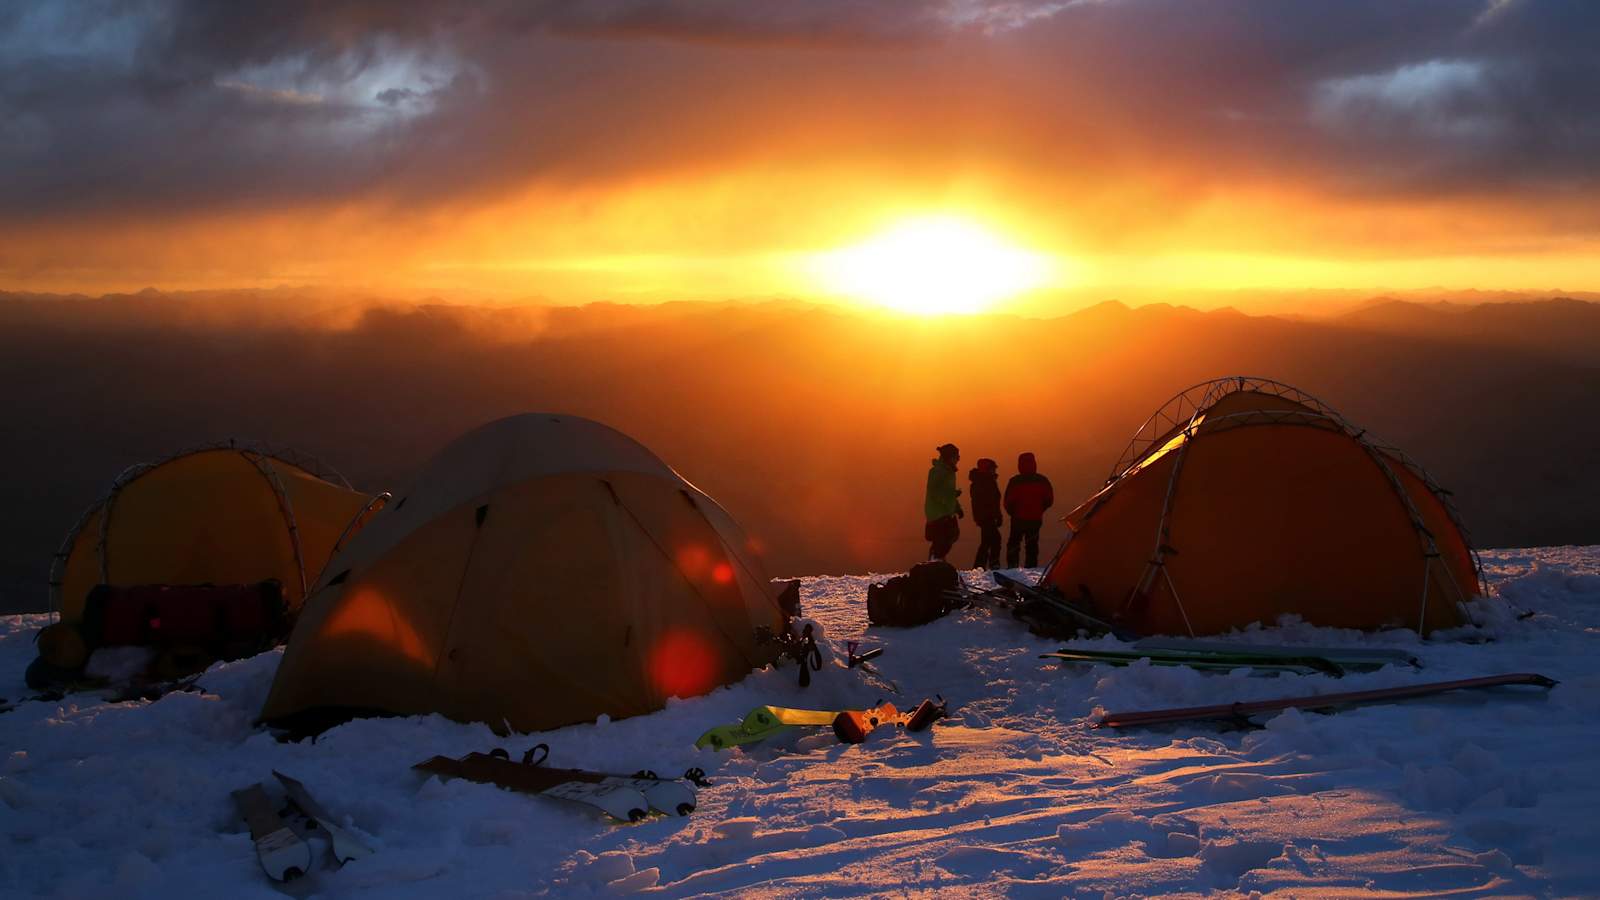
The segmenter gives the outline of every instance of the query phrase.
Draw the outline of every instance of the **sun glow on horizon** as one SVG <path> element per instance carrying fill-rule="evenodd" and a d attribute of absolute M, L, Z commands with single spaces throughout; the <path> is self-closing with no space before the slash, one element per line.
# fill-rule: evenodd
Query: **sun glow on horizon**
<path fill-rule="evenodd" d="M 829 291 L 900 311 L 928 315 L 981 312 L 997 302 L 1048 283 L 1055 269 L 1050 256 L 1016 247 L 992 231 L 972 221 L 952 216 L 930 216 L 905 220 L 861 243 L 814 257 L 810 266 L 813 276 Z"/>

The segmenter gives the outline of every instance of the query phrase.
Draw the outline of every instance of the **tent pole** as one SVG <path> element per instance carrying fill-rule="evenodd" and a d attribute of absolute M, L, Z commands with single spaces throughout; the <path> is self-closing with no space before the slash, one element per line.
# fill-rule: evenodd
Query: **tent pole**
<path fill-rule="evenodd" d="M 1162 574 L 1165 578 L 1171 593 L 1183 619 L 1187 630 L 1191 638 L 1197 637 L 1169 572 L 1163 563 L 1161 567 Z"/>
<path fill-rule="evenodd" d="M 248 449 L 239 449 L 239 454 L 257 469 L 275 495 L 282 516 L 288 529 L 293 557 L 298 574 L 300 590 L 299 601 L 302 605 L 307 596 L 309 586 L 297 523 L 292 506 L 285 487 L 268 461 L 269 457 Z"/>
<path fill-rule="evenodd" d="M 1425 636 L 1424 630 L 1426 609 L 1431 579 L 1431 558 L 1424 557 L 1424 579 L 1421 597 L 1421 604 L 1419 608 L 1418 631 L 1419 638 Z"/>

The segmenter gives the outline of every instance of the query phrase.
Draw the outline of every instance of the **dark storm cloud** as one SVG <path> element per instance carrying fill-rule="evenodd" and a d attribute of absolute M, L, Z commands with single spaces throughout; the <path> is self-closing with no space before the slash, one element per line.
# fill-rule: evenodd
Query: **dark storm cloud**
<path fill-rule="evenodd" d="M 1534 186 L 1592 188 L 1600 158 L 1600 4 L 1574 0 L 1351 0 L 1347 2 L 1096 0 L 1065 2 L 826 0 L 805 3 L 752 0 L 566 0 L 526 3 L 319 2 L 231 3 L 173 0 L 147 3 L 87 2 L 0 10 L 0 216 L 11 221 L 79 215 L 233 209 L 393 195 L 424 201 L 510 187 L 533 178 L 584 179 L 741 163 L 759 157 L 917 153 L 930 168 L 980 152 L 989 162 L 1037 171 L 1062 154 L 1082 165 L 1108 167 L 1161 155 L 1198 182 L 1249 173 L 1333 190 L 1389 194 L 1423 191 L 1512 192 Z"/>

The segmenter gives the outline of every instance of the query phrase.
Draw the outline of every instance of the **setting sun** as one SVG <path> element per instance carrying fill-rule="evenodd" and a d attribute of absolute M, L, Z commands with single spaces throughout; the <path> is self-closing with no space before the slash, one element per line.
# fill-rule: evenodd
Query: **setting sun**
<path fill-rule="evenodd" d="M 980 224 L 953 217 L 927 217 L 904 221 L 858 245 L 819 255 L 813 262 L 813 274 L 829 291 L 902 311 L 922 314 L 979 313 L 996 302 L 1046 283 L 1053 269 L 1047 256 L 1014 246 Z"/>

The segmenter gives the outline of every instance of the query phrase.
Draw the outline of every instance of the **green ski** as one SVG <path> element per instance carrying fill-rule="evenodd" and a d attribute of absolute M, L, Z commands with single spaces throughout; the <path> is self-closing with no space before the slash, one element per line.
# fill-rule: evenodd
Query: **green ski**
<path fill-rule="evenodd" d="M 1267 645 L 1219 640 L 1204 640 L 1173 638 L 1145 638 L 1132 645 L 1135 650 L 1173 655 L 1186 655 L 1271 658 L 1280 657 L 1314 657 L 1330 661 L 1347 670 L 1374 670 L 1387 665 L 1403 665 L 1420 669 L 1420 664 L 1414 654 L 1407 650 L 1393 648 L 1279 645 Z"/>
<path fill-rule="evenodd" d="M 1338 677 L 1345 673 L 1339 665 L 1328 660 L 1315 657 L 1284 657 L 1280 658 L 1212 655 L 1162 654 L 1153 652 L 1080 650 L 1065 648 L 1060 651 L 1040 655 L 1042 659 L 1052 659 L 1062 663 L 1099 664 L 1126 666 L 1144 659 L 1157 666 L 1180 666 L 1206 671 L 1224 671 L 1245 668 L 1261 671 L 1288 672 L 1296 674 L 1326 674 Z"/>

